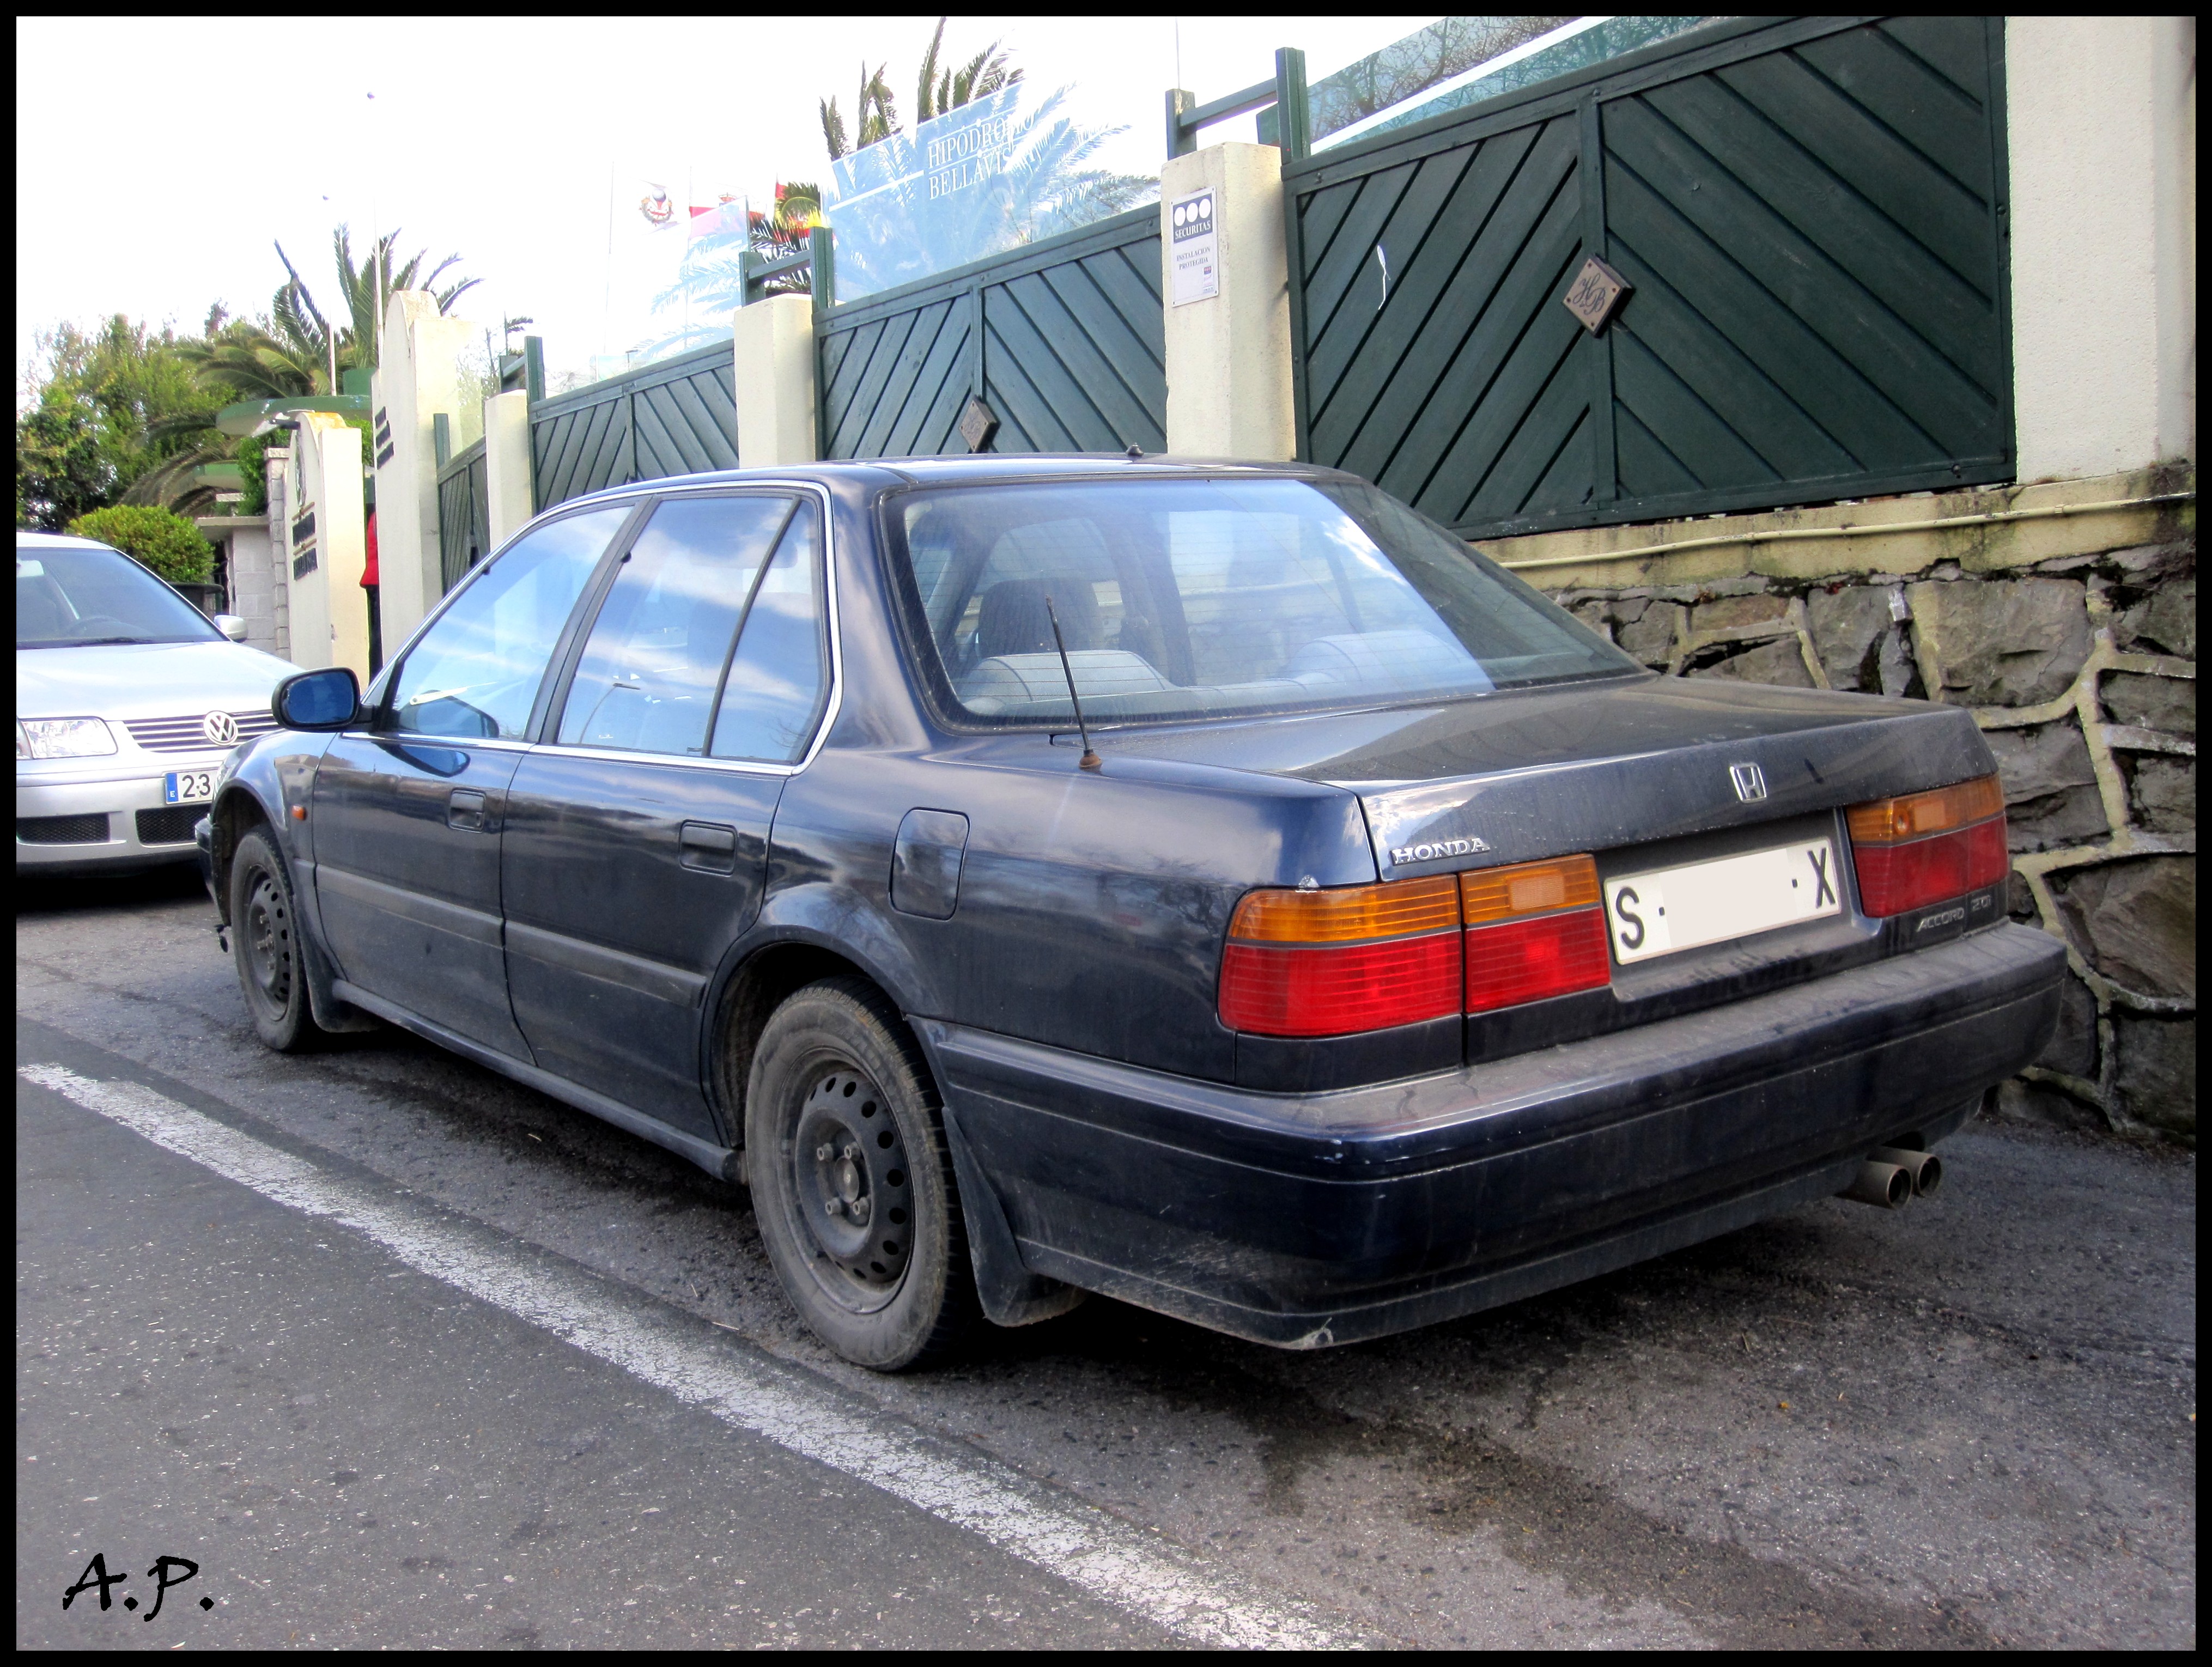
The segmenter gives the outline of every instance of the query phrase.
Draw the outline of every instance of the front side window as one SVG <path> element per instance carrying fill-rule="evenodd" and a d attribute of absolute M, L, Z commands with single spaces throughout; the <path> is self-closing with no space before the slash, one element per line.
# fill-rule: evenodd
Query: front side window
<path fill-rule="evenodd" d="M 592 573 L 635 506 L 624 504 L 566 517 L 533 530 L 477 571 L 465 590 L 409 651 L 392 687 L 389 726 L 404 732 L 460 737 L 525 740 L 534 701 L 554 649 Z"/>
<path fill-rule="evenodd" d="M 951 698 L 958 717 L 985 724 L 1066 722 L 1073 711 L 1051 626 L 1055 616 L 1086 715 L 1103 719 L 1167 719 L 1483 694 L 1502 688 L 1637 671 L 1635 663 L 1532 590 L 1389 496 L 1363 485 L 1281 477 L 1074 481 L 921 490 L 891 498 L 887 518 L 928 682 Z"/>
<path fill-rule="evenodd" d="M 15 602 L 18 649 L 77 646 L 106 644 L 177 643 L 224 640 L 207 618 L 131 558 L 105 547 L 47 545 L 17 549 Z"/>
<path fill-rule="evenodd" d="M 566 700 L 556 736 L 561 744 L 703 756 L 717 684 L 763 568 L 795 506 L 788 497 L 679 498 L 660 503 L 635 544 L 595 621 Z"/>

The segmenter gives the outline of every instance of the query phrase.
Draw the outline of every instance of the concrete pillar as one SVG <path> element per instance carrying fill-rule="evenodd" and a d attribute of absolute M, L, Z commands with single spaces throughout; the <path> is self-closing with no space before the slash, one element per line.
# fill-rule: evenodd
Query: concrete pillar
<path fill-rule="evenodd" d="M 372 381 L 374 465 L 376 471 L 380 556 L 380 604 L 385 652 L 392 657 L 443 591 L 433 422 L 442 413 L 459 427 L 459 361 L 475 327 L 465 320 L 443 317 L 428 291 L 398 291 L 389 297 L 381 363 Z"/>
<path fill-rule="evenodd" d="M 1166 161 L 1162 175 L 1161 200 L 1168 451 L 1179 455 L 1272 461 L 1291 459 L 1296 448 L 1280 151 L 1272 146 L 1224 142 Z M 1177 302 L 1173 215 L 1176 203 L 1211 191 L 1215 294 Z"/>
<path fill-rule="evenodd" d="M 527 396 L 523 391 L 497 394 L 483 403 L 485 456 L 488 506 L 488 536 L 491 548 L 496 549 L 531 519 L 535 512 Z"/>
<path fill-rule="evenodd" d="M 291 510 L 290 620 L 291 659 L 306 668 L 348 665 L 365 685 L 369 680 L 367 597 L 361 583 L 366 563 L 362 434 L 334 414 L 300 413 L 291 472 L 296 494 Z"/>
<path fill-rule="evenodd" d="M 289 621 L 289 568 L 291 558 L 289 506 L 291 500 L 290 470 L 291 448 L 270 446 L 263 452 L 268 510 L 271 626 L 275 655 L 281 658 L 292 659 Z"/>
<path fill-rule="evenodd" d="M 2195 454 L 2194 168 L 2194 18 L 2042 15 L 2007 18 L 2006 39 L 2014 400 L 2021 481 L 2106 476 Z"/>
<path fill-rule="evenodd" d="M 777 295 L 738 309 L 733 315 L 737 439 L 740 467 L 755 468 L 815 462 L 817 444 L 816 360 L 811 296 Z"/>

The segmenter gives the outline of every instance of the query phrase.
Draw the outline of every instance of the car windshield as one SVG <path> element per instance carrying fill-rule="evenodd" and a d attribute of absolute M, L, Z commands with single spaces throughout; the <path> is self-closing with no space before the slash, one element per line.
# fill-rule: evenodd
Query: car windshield
<path fill-rule="evenodd" d="M 112 549 L 98 547 L 19 547 L 15 579 L 18 649 L 121 643 L 169 643 L 224 640 L 210 621 L 134 561 Z"/>
<path fill-rule="evenodd" d="M 1636 663 L 1530 588 L 1386 494 L 1358 483 L 1275 477 L 1203 476 L 1011 484 L 918 490 L 892 498 L 888 522 L 926 677 L 955 716 L 990 725 L 1068 721 L 1070 671 L 1091 721 L 1188 719 L 1237 713 L 1480 695 L 1503 689 L 1638 671 Z M 1052 631 L 1055 616 L 1068 658 L 1064 672 Z"/>

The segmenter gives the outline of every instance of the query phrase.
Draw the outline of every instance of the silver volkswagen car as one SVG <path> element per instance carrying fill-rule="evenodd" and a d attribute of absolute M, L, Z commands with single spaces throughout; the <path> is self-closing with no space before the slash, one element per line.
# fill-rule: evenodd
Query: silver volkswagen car
<path fill-rule="evenodd" d="M 16 536 L 17 715 L 16 864 L 18 873 L 118 871 L 194 860 L 193 825 L 204 813 L 222 757 L 240 741 L 274 729 L 269 701 L 276 684 L 297 667 L 228 639 L 244 625 L 225 618 L 220 629 L 175 591 L 118 550 L 87 539 L 19 530 Z"/>

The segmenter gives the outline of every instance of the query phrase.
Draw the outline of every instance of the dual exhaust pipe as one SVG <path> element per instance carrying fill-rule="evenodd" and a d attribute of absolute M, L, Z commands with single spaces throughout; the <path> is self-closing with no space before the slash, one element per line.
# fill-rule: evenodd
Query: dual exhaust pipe
<path fill-rule="evenodd" d="M 1915 1197 L 1932 1196 L 1942 1185 L 1942 1165 L 1933 1154 L 1880 1146 L 1870 1152 L 1849 1186 L 1839 1195 L 1849 1199 L 1889 1209 L 1901 1209 Z"/>

